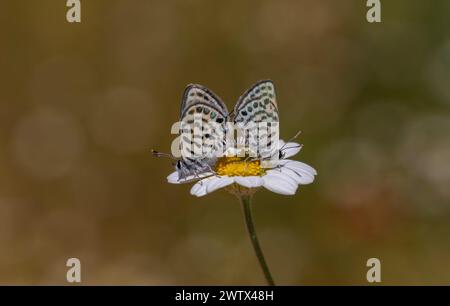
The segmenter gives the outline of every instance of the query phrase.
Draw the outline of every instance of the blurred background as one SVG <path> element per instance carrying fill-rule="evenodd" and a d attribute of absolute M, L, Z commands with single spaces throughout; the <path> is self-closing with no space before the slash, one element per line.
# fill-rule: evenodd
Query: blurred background
<path fill-rule="evenodd" d="M 173 169 L 169 160 L 152 158 L 150 148 L 168 152 L 173 138 L 169 129 L 178 118 L 182 92 L 187 83 L 200 83 L 212 89 L 232 108 L 239 95 L 254 82 L 270 77 L 277 86 L 282 138 L 287 139 L 302 129 L 299 140 L 305 147 L 296 158 L 315 167 L 319 174 L 314 184 L 301 187 L 296 195 L 287 197 L 260 190 L 253 200 L 257 231 L 276 282 L 288 285 L 333 284 L 366 284 L 367 258 L 376 257 L 381 260 L 383 284 L 450 284 L 450 32 L 450 1 L 382 1 L 382 23 L 367 23 L 365 1 L 285 1 L 166 1 L 110 0 L 82 1 L 82 23 L 67 23 L 65 0 L 29 1 L 2 0 L 0 14 L 0 284 L 66 284 L 66 260 L 72 256 L 81 259 L 83 284 L 201 284 L 222 285 L 265 284 L 247 235 L 238 202 L 223 190 L 199 199 L 189 195 L 190 185 L 169 185 L 165 178 Z"/>

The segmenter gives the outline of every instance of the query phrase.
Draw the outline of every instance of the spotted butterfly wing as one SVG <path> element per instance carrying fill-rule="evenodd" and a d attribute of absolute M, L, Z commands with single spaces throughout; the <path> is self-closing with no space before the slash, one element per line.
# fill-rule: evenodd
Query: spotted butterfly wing
<path fill-rule="evenodd" d="M 269 158 L 275 155 L 276 146 L 278 145 L 278 131 L 279 117 L 274 84 L 271 80 L 264 80 L 255 84 L 242 95 L 238 100 L 234 109 L 234 123 L 238 130 L 238 146 L 249 148 L 253 155 L 259 158 Z"/>
<path fill-rule="evenodd" d="M 180 115 L 181 131 L 180 139 L 181 161 L 178 165 L 179 177 L 182 178 L 192 175 L 197 175 L 210 170 L 218 155 L 224 150 L 225 140 L 225 130 L 228 113 L 226 106 L 219 97 L 210 90 L 203 86 L 195 84 L 190 84 L 185 90 L 183 96 Z"/>

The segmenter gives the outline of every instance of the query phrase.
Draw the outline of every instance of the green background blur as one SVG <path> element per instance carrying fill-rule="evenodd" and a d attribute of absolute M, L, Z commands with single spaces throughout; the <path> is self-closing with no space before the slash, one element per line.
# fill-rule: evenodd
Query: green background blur
<path fill-rule="evenodd" d="M 72 256 L 81 259 L 83 284 L 265 284 L 245 230 L 240 207 L 232 195 L 219 191 L 200 199 L 189 195 L 190 186 L 166 184 L 166 177 L 173 169 L 169 160 L 152 158 L 150 148 L 168 152 L 175 136 L 170 134 L 170 127 L 178 118 L 181 95 L 187 83 L 200 83 L 212 89 L 232 108 L 238 96 L 254 82 L 268 77 L 276 83 L 282 138 L 287 139 L 302 129 L 299 141 L 305 146 L 296 158 L 315 167 L 319 174 L 314 184 L 300 187 L 298 194 L 288 197 L 260 190 L 253 200 L 257 231 L 276 281 L 280 284 L 366 284 L 366 260 L 374 256 L 382 260 L 382 284 L 450 284 L 450 1 L 382 1 L 382 24 L 367 23 L 365 1 L 293 1 L 181 1 L 107 0 L 82 1 L 82 24 L 67 24 L 65 0 L 27 1 L 0 0 L 0 284 L 66 284 L 66 260 Z"/>

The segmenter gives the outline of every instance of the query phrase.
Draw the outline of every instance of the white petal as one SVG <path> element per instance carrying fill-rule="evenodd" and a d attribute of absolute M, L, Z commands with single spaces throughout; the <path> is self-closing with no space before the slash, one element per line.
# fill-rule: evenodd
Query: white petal
<path fill-rule="evenodd" d="M 191 175 L 181 179 L 179 177 L 179 173 L 176 171 L 172 173 L 167 177 L 168 182 L 174 184 L 178 184 L 187 183 L 203 178 L 213 175 L 213 173 L 211 172 L 206 172 L 194 175 Z"/>
<path fill-rule="evenodd" d="M 206 184 L 207 184 L 206 189 L 207 193 L 209 193 L 213 192 L 218 189 L 225 187 L 233 183 L 234 183 L 234 179 L 230 177 L 226 176 L 223 176 L 219 177 L 215 176 L 208 180 Z"/>
<path fill-rule="evenodd" d="M 298 161 L 292 160 L 280 160 L 279 163 L 285 167 L 289 168 L 296 171 L 303 171 L 308 173 L 312 175 L 317 175 L 317 171 L 315 169 L 308 165 L 304 163 Z"/>
<path fill-rule="evenodd" d="M 302 145 L 299 144 L 294 142 L 288 142 L 283 146 L 282 151 L 283 155 L 283 159 L 288 158 L 297 154 L 301 150 L 302 146 Z"/>
<path fill-rule="evenodd" d="M 295 182 L 297 181 L 290 176 L 292 175 L 287 175 L 286 173 L 280 172 L 280 171 L 276 169 L 273 169 L 266 172 L 267 173 L 266 176 L 268 175 L 276 177 L 277 179 L 284 180 L 292 185 L 299 185 Z"/>
<path fill-rule="evenodd" d="M 264 181 L 264 187 L 269 190 L 273 192 L 285 195 L 294 195 L 298 186 L 294 180 L 285 174 L 269 171 L 272 172 L 262 177 Z"/>
<path fill-rule="evenodd" d="M 232 178 L 223 176 L 224 177 L 212 176 L 207 178 L 203 179 L 195 184 L 191 189 L 191 194 L 200 197 L 212 192 L 220 188 L 224 187 L 233 183 L 234 181 Z"/>
<path fill-rule="evenodd" d="M 238 184 L 245 187 L 250 188 L 254 188 L 262 186 L 264 183 L 263 179 L 261 177 L 257 176 L 248 176 L 244 177 L 239 176 L 235 177 L 234 176 L 234 181 Z"/>

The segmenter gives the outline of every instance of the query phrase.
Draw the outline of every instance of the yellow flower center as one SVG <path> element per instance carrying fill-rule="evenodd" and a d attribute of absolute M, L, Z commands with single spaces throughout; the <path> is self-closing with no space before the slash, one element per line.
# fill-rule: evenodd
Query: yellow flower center
<path fill-rule="evenodd" d="M 218 160 L 215 166 L 215 170 L 218 175 L 229 176 L 262 176 L 265 172 L 261 166 L 259 160 L 255 160 L 251 161 L 241 157 L 222 157 L 218 159 Z"/>

